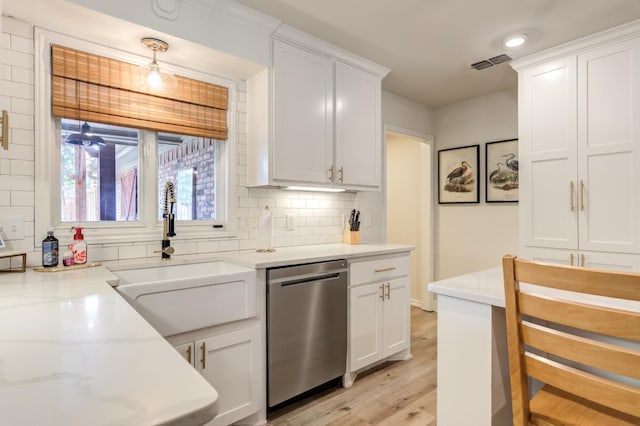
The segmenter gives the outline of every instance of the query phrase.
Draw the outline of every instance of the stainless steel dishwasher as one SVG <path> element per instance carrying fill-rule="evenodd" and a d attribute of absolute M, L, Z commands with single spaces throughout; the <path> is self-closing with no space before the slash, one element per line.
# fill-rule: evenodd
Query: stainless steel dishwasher
<path fill-rule="evenodd" d="M 272 407 L 306 391 L 345 374 L 347 351 L 347 260 L 332 261 L 268 269 L 267 274 L 267 370 L 268 406 Z"/>

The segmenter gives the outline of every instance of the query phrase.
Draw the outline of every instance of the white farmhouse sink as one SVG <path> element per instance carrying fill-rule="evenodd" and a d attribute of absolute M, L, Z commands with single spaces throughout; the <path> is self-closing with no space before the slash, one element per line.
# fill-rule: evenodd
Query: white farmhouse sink
<path fill-rule="evenodd" d="M 159 332 L 165 337 L 256 316 L 256 270 L 223 261 L 214 262 L 148 267 L 111 271 L 120 278 L 115 289 Z"/>

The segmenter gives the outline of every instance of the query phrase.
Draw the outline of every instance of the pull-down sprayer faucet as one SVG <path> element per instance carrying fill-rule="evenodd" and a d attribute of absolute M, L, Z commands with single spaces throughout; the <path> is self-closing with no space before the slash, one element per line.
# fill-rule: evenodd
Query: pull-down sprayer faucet
<path fill-rule="evenodd" d="M 164 198 L 163 221 L 163 231 L 161 255 L 163 259 L 169 259 L 174 252 L 174 249 L 170 245 L 169 237 L 175 236 L 174 225 L 175 216 L 173 210 L 176 202 L 175 195 L 175 189 L 174 184 L 170 181 L 166 181 L 164 188 Z"/>

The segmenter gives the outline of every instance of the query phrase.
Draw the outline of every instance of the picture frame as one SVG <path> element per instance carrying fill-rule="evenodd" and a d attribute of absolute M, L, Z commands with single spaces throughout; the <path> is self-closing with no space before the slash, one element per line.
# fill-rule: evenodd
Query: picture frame
<path fill-rule="evenodd" d="M 438 151 L 438 204 L 479 203 L 479 166 L 480 162 L 479 155 L 479 144 L 441 150 Z"/>
<path fill-rule="evenodd" d="M 485 197 L 487 203 L 519 202 L 519 182 L 518 159 L 518 140 L 517 138 L 485 143 Z"/>

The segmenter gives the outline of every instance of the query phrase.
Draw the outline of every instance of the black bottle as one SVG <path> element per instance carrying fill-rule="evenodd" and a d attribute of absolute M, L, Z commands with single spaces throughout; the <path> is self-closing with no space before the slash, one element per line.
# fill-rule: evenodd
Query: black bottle
<path fill-rule="evenodd" d="M 42 263 L 43 267 L 54 267 L 58 266 L 59 258 L 59 243 L 57 238 L 53 234 L 53 229 L 49 229 L 47 233 L 47 237 L 43 240 L 42 245 Z"/>

